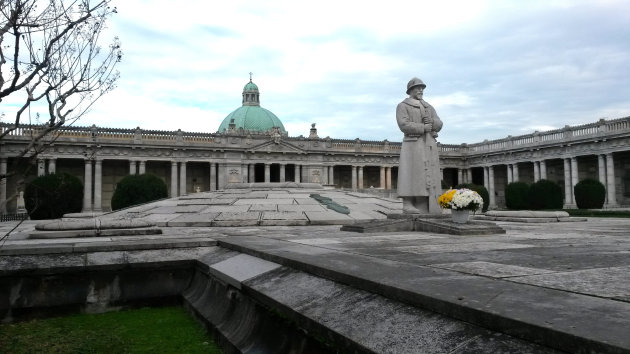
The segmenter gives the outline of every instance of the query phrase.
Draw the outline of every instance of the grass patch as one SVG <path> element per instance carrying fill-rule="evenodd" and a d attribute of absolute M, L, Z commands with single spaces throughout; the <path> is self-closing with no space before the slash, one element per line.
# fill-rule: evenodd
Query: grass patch
<path fill-rule="evenodd" d="M 603 210 L 581 209 L 564 209 L 564 211 L 568 212 L 570 216 L 591 217 L 605 217 L 626 218 L 630 218 L 630 211 L 624 210 Z"/>
<path fill-rule="evenodd" d="M 0 325 L 0 353 L 167 353 L 222 353 L 200 324 L 195 321 L 182 307 L 165 307 L 163 308 L 147 308 L 99 314 L 81 314 L 55 318 L 41 319 L 18 323 Z"/>

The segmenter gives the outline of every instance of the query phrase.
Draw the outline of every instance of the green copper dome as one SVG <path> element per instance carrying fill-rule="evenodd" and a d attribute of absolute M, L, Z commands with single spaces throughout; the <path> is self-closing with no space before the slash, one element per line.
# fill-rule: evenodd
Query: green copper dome
<path fill-rule="evenodd" d="M 282 123 L 275 114 L 268 110 L 259 106 L 243 106 L 230 113 L 223 121 L 218 130 L 219 132 L 223 132 L 227 130 L 232 119 L 234 120 L 235 130 L 242 128 L 245 130 L 254 131 L 268 131 L 275 127 L 279 127 L 282 132 L 287 133 Z"/>
<path fill-rule="evenodd" d="M 237 131 L 242 128 L 244 130 L 258 132 L 266 132 L 278 127 L 285 136 L 287 133 L 280 119 L 272 112 L 260 106 L 259 97 L 259 91 L 257 85 L 252 82 L 250 77 L 250 81 L 244 86 L 242 95 L 243 97 L 243 105 L 229 114 L 222 122 L 219 127 L 218 132 L 224 132 L 230 129 L 230 123 L 234 124 L 233 129 Z"/>
<path fill-rule="evenodd" d="M 243 91 L 257 91 L 259 90 L 257 85 L 250 81 L 244 86 Z"/>

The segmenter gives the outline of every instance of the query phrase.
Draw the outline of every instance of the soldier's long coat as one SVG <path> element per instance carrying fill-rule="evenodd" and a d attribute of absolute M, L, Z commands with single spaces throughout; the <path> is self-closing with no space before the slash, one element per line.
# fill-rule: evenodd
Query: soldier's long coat
<path fill-rule="evenodd" d="M 396 117 L 399 128 L 404 134 L 400 157 L 398 173 L 398 195 L 402 197 L 421 196 L 430 196 L 430 206 L 436 203 L 441 189 L 441 181 L 438 150 L 435 138 L 441 129 L 443 124 L 433 107 L 423 100 L 419 101 L 408 97 L 396 107 Z M 425 131 L 425 126 L 423 122 L 423 117 L 433 125 L 431 131 Z"/>

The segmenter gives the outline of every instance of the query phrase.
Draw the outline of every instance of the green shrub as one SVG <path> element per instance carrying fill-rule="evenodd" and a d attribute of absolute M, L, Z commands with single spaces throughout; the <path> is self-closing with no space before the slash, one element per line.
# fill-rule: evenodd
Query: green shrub
<path fill-rule="evenodd" d="M 577 183 L 574 188 L 575 201 L 579 209 L 601 209 L 605 201 L 606 189 L 602 183 L 593 179 L 586 179 Z"/>
<path fill-rule="evenodd" d="M 475 184 L 460 184 L 455 187 L 455 189 L 466 188 L 475 191 L 482 197 L 484 205 L 483 204 L 482 212 L 486 212 L 488 210 L 489 204 L 489 192 L 484 186 Z"/>
<path fill-rule="evenodd" d="M 134 205 L 145 203 L 159 199 L 166 198 L 168 195 L 166 184 L 157 176 L 150 174 L 144 174 L 140 175 L 129 175 L 125 177 L 116 185 L 116 189 L 111 201 L 112 210 L 116 210 Z"/>
<path fill-rule="evenodd" d="M 523 182 L 514 182 L 507 185 L 505 189 L 505 195 L 506 207 L 509 209 L 518 210 L 529 209 L 529 196 L 530 188 L 528 184 Z"/>
<path fill-rule="evenodd" d="M 561 209 L 563 205 L 563 195 L 561 187 L 557 184 L 551 181 L 544 179 L 542 179 L 530 186 L 529 201 L 529 207 L 534 210 L 547 209 Z"/>
<path fill-rule="evenodd" d="M 25 205 L 31 220 L 54 219 L 61 218 L 64 214 L 69 213 L 80 212 L 82 208 L 83 196 L 83 186 L 80 180 L 76 177 L 66 173 L 59 173 L 40 176 L 36 178 L 25 187 L 24 197 Z"/>

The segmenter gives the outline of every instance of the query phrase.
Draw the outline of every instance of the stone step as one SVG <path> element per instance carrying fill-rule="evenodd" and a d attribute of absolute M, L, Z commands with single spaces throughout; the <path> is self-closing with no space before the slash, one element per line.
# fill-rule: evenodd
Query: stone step
<path fill-rule="evenodd" d="M 630 327 L 630 303 L 513 282 L 430 267 L 410 264 L 268 238 L 250 236 L 217 238 L 220 246 L 244 253 L 370 292 L 426 310 L 464 321 L 492 330 L 515 336 L 528 341 L 571 352 L 630 352 L 630 337 L 627 332 Z"/>

